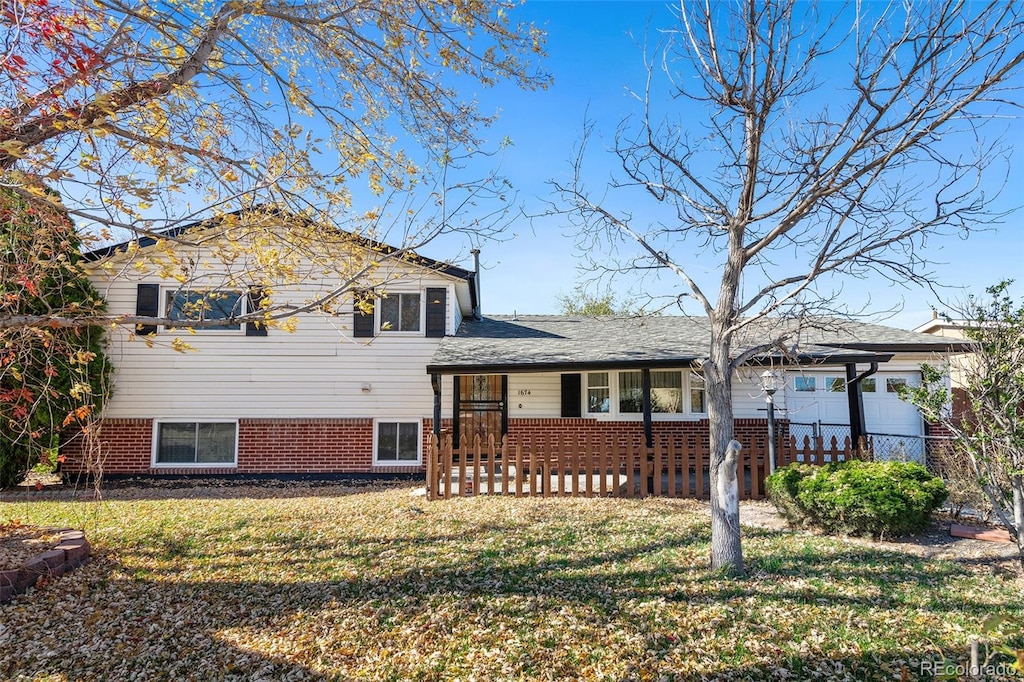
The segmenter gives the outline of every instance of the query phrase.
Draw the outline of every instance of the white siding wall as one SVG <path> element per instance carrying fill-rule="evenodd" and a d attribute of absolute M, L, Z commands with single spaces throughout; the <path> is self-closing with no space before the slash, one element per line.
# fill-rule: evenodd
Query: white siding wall
<path fill-rule="evenodd" d="M 116 368 L 115 391 L 105 411 L 112 418 L 141 417 L 429 417 L 432 413 L 432 391 L 425 367 L 440 340 L 417 333 L 386 332 L 373 339 L 352 339 L 352 316 L 349 304 L 338 317 L 300 315 L 296 333 L 270 329 L 266 337 L 246 337 L 243 331 L 168 331 L 161 328 L 148 348 L 145 338 L 130 339 L 125 331 L 112 332 L 109 356 Z M 113 313 L 135 314 L 137 283 L 161 283 L 172 291 L 177 283 L 142 274 L 129 279 L 122 276 L 110 282 L 100 274 L 93 278 Z M 418 291 L 430 286 L 447 287 L 447 320 L 456 320 L 455 280 L 433 271 L 405 268 L 399 279 L 388 284 L 389 291 Z M 287 290 L 275 290 L 275 299 L 303 303 L 331 284 L 312 282 Z M 196 349 L 185 353 L 174 351 L 169 345 L 176 336 Z M 362 392 L 362 384 L 371 384 L 369 393 Z"/>
<path fill-rule="evenodd" d="M 774 398 L 777 418 L 789 418 L 795 421 L 817 421 L 819 407 L 810 408 L 806 405 L 816 398 L 833 401 L 842 412 L 836 420 L 845 422 L 848 417 L 846 393 L 837 393 L 826 396 L 823 391 L 824 379 L 832 376 L 845 377 L 845 366 L 787 371 L 781 374 L 787 381 L 786 386 L 779 389 Z M 509 418 L 551 418 L 561 416 L 561 386 L 560 373 L 509 374 Z M 733 381 L 734 416 L 738 419 L 763 419 L 767 418 L 766 397 L 760 386 L 761 368 L 742 371 Z M 908 356 L 906 359 L 883 364 L 876 376 L 879 388 L 883 392 L 886 377 L 907 377 L 912 381 L 920 376 L 918 366 L 929 358 Z M 794 393 L 792 386 L 795 376 L 815 376 L 819 390 L 809 396 Z M 442 380 L 442 414 L 444 418 L 452 417 L 452 376 L 444 376 Z M 868 398 L 865 405 L 870 430 L 872 423 L 883 423 L 886 416 L 879 413 L 879 403 Z M 697 420 L 705 418 L 704 414 L 656 415 L 655 419 L 684 419 Z M 639 414 L 619 415 L 612 414 L 595 417 L 599 419 L 640 419 Z M 913 410 L 903 402 L 888 408 L 901 411 Z M 898 419 L 911 419 L 912 415 L 900 415 Z M 586 372 L 582 392 L 586 393 Z M 862 373 L 868 366 L 863 364 L 859 369 Z"/>
<path fill-rule="evenodd" d="M 508 375 L 508 415 L 510 419 L 521 418 L 558 418 L 561 413 L 561 373 L 523 373 Z M 733 392 L 736 418 L 766 418 L 764 395 L 757 386 L 756 378 L 752 383 L 746 379 L 734 382 Z M 442 416 L 447 419 L 452 416 L 453 399 L 452 394 L 453 383 L 451 375 L 442 378 Z M 706 414 L 688 414 L 666 415 L 656 414 L 653 419 L 698 420 L 706 418 Z M 610 414 L 591 418 L 610 420 L 639 420 L 642 416 L 635 414 L 618 415 Z M 586 394 L 586 373 L 583 373 L 583 393 Z M 781 390 L 775 404 L 782 404 Z M 679 371 L 688 372 L 688 368 Z M 613 375 L 612 382 L 617 381 Z"/>

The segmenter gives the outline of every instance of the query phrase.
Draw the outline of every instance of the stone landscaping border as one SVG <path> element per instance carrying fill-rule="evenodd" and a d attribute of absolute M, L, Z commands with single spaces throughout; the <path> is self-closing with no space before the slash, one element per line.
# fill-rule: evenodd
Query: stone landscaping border
<path fill-rule="evenodd" d="M 52 578 L 59 577 L 89 560 L 91 549 L 83 531 L 71 529 L 56 529 L 60 540 L 55 547 L 32 558 L 19 568 L 0 570 L 0 605 L 9 602 L 17 595 L 25 592 L 36 584 L 41 577 Z"/>

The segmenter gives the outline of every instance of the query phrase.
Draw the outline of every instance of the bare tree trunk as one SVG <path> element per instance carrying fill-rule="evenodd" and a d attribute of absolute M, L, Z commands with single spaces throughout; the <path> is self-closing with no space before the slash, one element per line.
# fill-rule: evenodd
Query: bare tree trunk
<path fill-rule="evenodd" d="M 1014 522 L 1015 539 L 1018 549 L 1018 554 L 1022 571 L 1024 571 L 1024 477 L 1018 476 L 1012 477 L 1013 492 Z"/>
<path fill-rule="evenodd" d="M 723 474 L 722 467 L 726 460 L 727 449 L 734 436 L 734 422 L 732 400 L 732 374 L 730 362 L 728 341 L 712 344 L 710 361 L 704 368 L 707 381 L 708 409 L 711 453 L 710 470 L 712 533 L 711 564 L 713 568 L 740 575 L 745 573 L 742 552 L 738 508 L 730 509 L 723 505 L 718 493 L 720 484 L 719 477 Z"/>

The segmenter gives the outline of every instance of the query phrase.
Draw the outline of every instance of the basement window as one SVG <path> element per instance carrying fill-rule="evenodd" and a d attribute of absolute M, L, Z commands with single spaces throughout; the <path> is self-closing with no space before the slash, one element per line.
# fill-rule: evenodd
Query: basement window
<path fill-rule="evenodd" d="M 236 461 L 237 439 L 237 422 L 158 422 L 155 427 L 154 465 L 191 466 L 233 466 Z"/>
<path fill-rule="evenodd" d="M 388 421 L 383 420 L 375 422 L 374 443 L 375 463 L 383 465 L 415 465 L 421 462 L 421 424 L 420 420 L 396 421 Z"/>

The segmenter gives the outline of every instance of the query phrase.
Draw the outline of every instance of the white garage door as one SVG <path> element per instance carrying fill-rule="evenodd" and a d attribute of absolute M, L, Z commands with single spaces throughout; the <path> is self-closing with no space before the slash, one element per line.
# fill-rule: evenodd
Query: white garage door
<path fill-rule="evenodd" d="M 890 452 L 918 458 L 923 450 L 923 421 L 915 407 L 899 399 L 896 390 L 902 383 L 914 385 L 920 382 L 919 372 L 879 372 L 862 382 L 866 426 L 868 433 L 875 436 L 876 454 L 881 455 Z M 799 438 L 821 434 L 828 438 L 834 435 L 840 439 L 849 436 L 849 411 L 844 370 L 830 372 L 814 372 L 792 373 L 786 387 L 786 406 L 792 434 Z"/>

